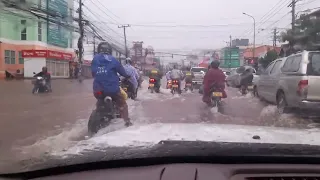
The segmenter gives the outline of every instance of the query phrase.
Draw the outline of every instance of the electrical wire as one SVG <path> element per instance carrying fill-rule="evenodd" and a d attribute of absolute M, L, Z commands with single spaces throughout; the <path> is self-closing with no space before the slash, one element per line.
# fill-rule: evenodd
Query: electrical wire
<path fill-rule="evenodd" d="M 257 29 L 266 22 L 273 17 L 285 7 L 287 6 L 285 4 L 289 2 L 288 0 L 286 1 L 280 0 L 272 9 L 265 14 L 266 15 L 260 20 L 263 21 L 265 22 L 263 23 L 259 26 L 259 25 L 256 27 Z M 240 37 L 244 36 L 246 34 L 250 35 L 253 31 L 252 29 L 248 31 L 247 31 L 244 33 L 240 35 Z"/>
<path fill-rule="evenodd" d="M 130 24 L 130 26 L 145 27 L 155 27 L 160 28 L 158 27 L 169 28 L 176 28 L 180 27 L 185 28 L 211 28 L 231 26 L 238 26 L 249 25 L 253 23 L 237 23 L 235 24 L 215 24 L 209 25 L 193 24 L 195 25 L 189 24 L 184 24 L 166 25 L 160 25 L 142 24 Z M 107 23 L 109 22 L 99 21 L 91 21 L 96 23 L 103 24 Z M 257 24 L 262 23 L 264 22 L 257 22 Z M 271 22 L 275 22 L 273 21 L 268 21 Z M 109 23 L 112 24 L 114 23 Z M 113 24 L 116 25 L 118 24 Z"/>

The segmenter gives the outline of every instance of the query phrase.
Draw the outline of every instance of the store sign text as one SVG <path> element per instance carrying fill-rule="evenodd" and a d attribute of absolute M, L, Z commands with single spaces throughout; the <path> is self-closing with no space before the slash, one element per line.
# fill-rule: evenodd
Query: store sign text
<path fill-rule="evenodd" d="M 22 50 L 22 57 L 25 58 L 49 58 L 61 60 L 65 60 L 72 61 L 72 54 L 68 53 L 64 53 L 55 51 L 47 50 Z"/>

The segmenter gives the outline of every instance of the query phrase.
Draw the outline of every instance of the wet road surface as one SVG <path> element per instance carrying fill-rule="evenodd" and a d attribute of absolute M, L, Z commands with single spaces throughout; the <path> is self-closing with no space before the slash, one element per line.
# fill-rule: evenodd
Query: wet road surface
<path fill-rule="evenodd" d="M 87 133 L 87 120 L 95 104 L 95 100 L 92 95 L 92 80 L 86 80 L 81 84 L 76 81 L 66 80 L 53 80 L 52 85 L 54 91 L 50 94 L 38 94 L 34 95 L 31 93 L 32 87 L 30 80 L 20 81 L 0 81 L 0 92 L 3 96 L 1 101 L 0 122 L 0 161 L 5 162 L 21 151 L 22 147 L 37 145 L 30 149 L 29 151 L 23 158 L 30 157 L 30 152 L 41 151 L 49 151 L 56 148 L 67 148 L 70 143 L 74 143 L 88 138 Z M 161 82 L 163 87 L 160 94 L 148 92 L 146 81 L 145 81 L 136 101 L 128 100 L 130 117 L 135 125 L 158 123 L 208 123 L 231 124 L 287 127 L 302 128 L 315 128 L 319 125 L 308 120 L 298 118 L 293 115 L 283 115 L 280 117 L 276 117 L 275 106 L 260 101 L 249 94 L 245 96 L 240 95 L 237 89 L 227 88 L 228 98 L 224 100 L 223 110 L 221 113 L 207 107 L 201 100 L 201 96 L 196 89 L 194 92 L 186 92 L 180 95 L 171 95 L 168 89 L 164 89 L 165 81 Z M 103 134 L 120 129 L 124 128 L 122 120 L 118 120 L 115 126 L 102 131 L 98 133 Z"/>

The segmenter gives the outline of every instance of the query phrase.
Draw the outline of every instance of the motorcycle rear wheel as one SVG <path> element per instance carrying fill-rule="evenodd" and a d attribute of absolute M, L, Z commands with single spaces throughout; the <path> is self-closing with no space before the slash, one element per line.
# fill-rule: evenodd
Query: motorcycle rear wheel
<path fill-rule="evenodd" d="M 97 110 L 93 110 L 89 118 L 88 125 L 88 132 L 91 134 L 95 134 L 101 129 L 102 125 L 102 119 L 101 115 Z"/>

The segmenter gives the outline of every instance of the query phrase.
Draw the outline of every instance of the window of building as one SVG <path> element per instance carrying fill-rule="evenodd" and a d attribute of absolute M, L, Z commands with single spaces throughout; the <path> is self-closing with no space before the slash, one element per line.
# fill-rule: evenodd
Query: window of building
<path fill-rule="evenodd" d="M 42 41 L 42 22 L 39 21 L 38 24 L 38 41 Z"/>
<path fill-rule="evenodd" d="M 5 50 L 5 64 L 15 64 L 15 51 L 7 50 Z"/>
<path fill-rule="evenodd" d="M 21 32 L 21 40 L 27 40 L 27 31 L 26 20 L 21 20 L 22 29 Z"/>
<path fill-rule="evenodd" d="M 19 51 L 19 64 L 24 64 L 24 58 L 22 57 L 22 53 L 23 52 Z"/>

